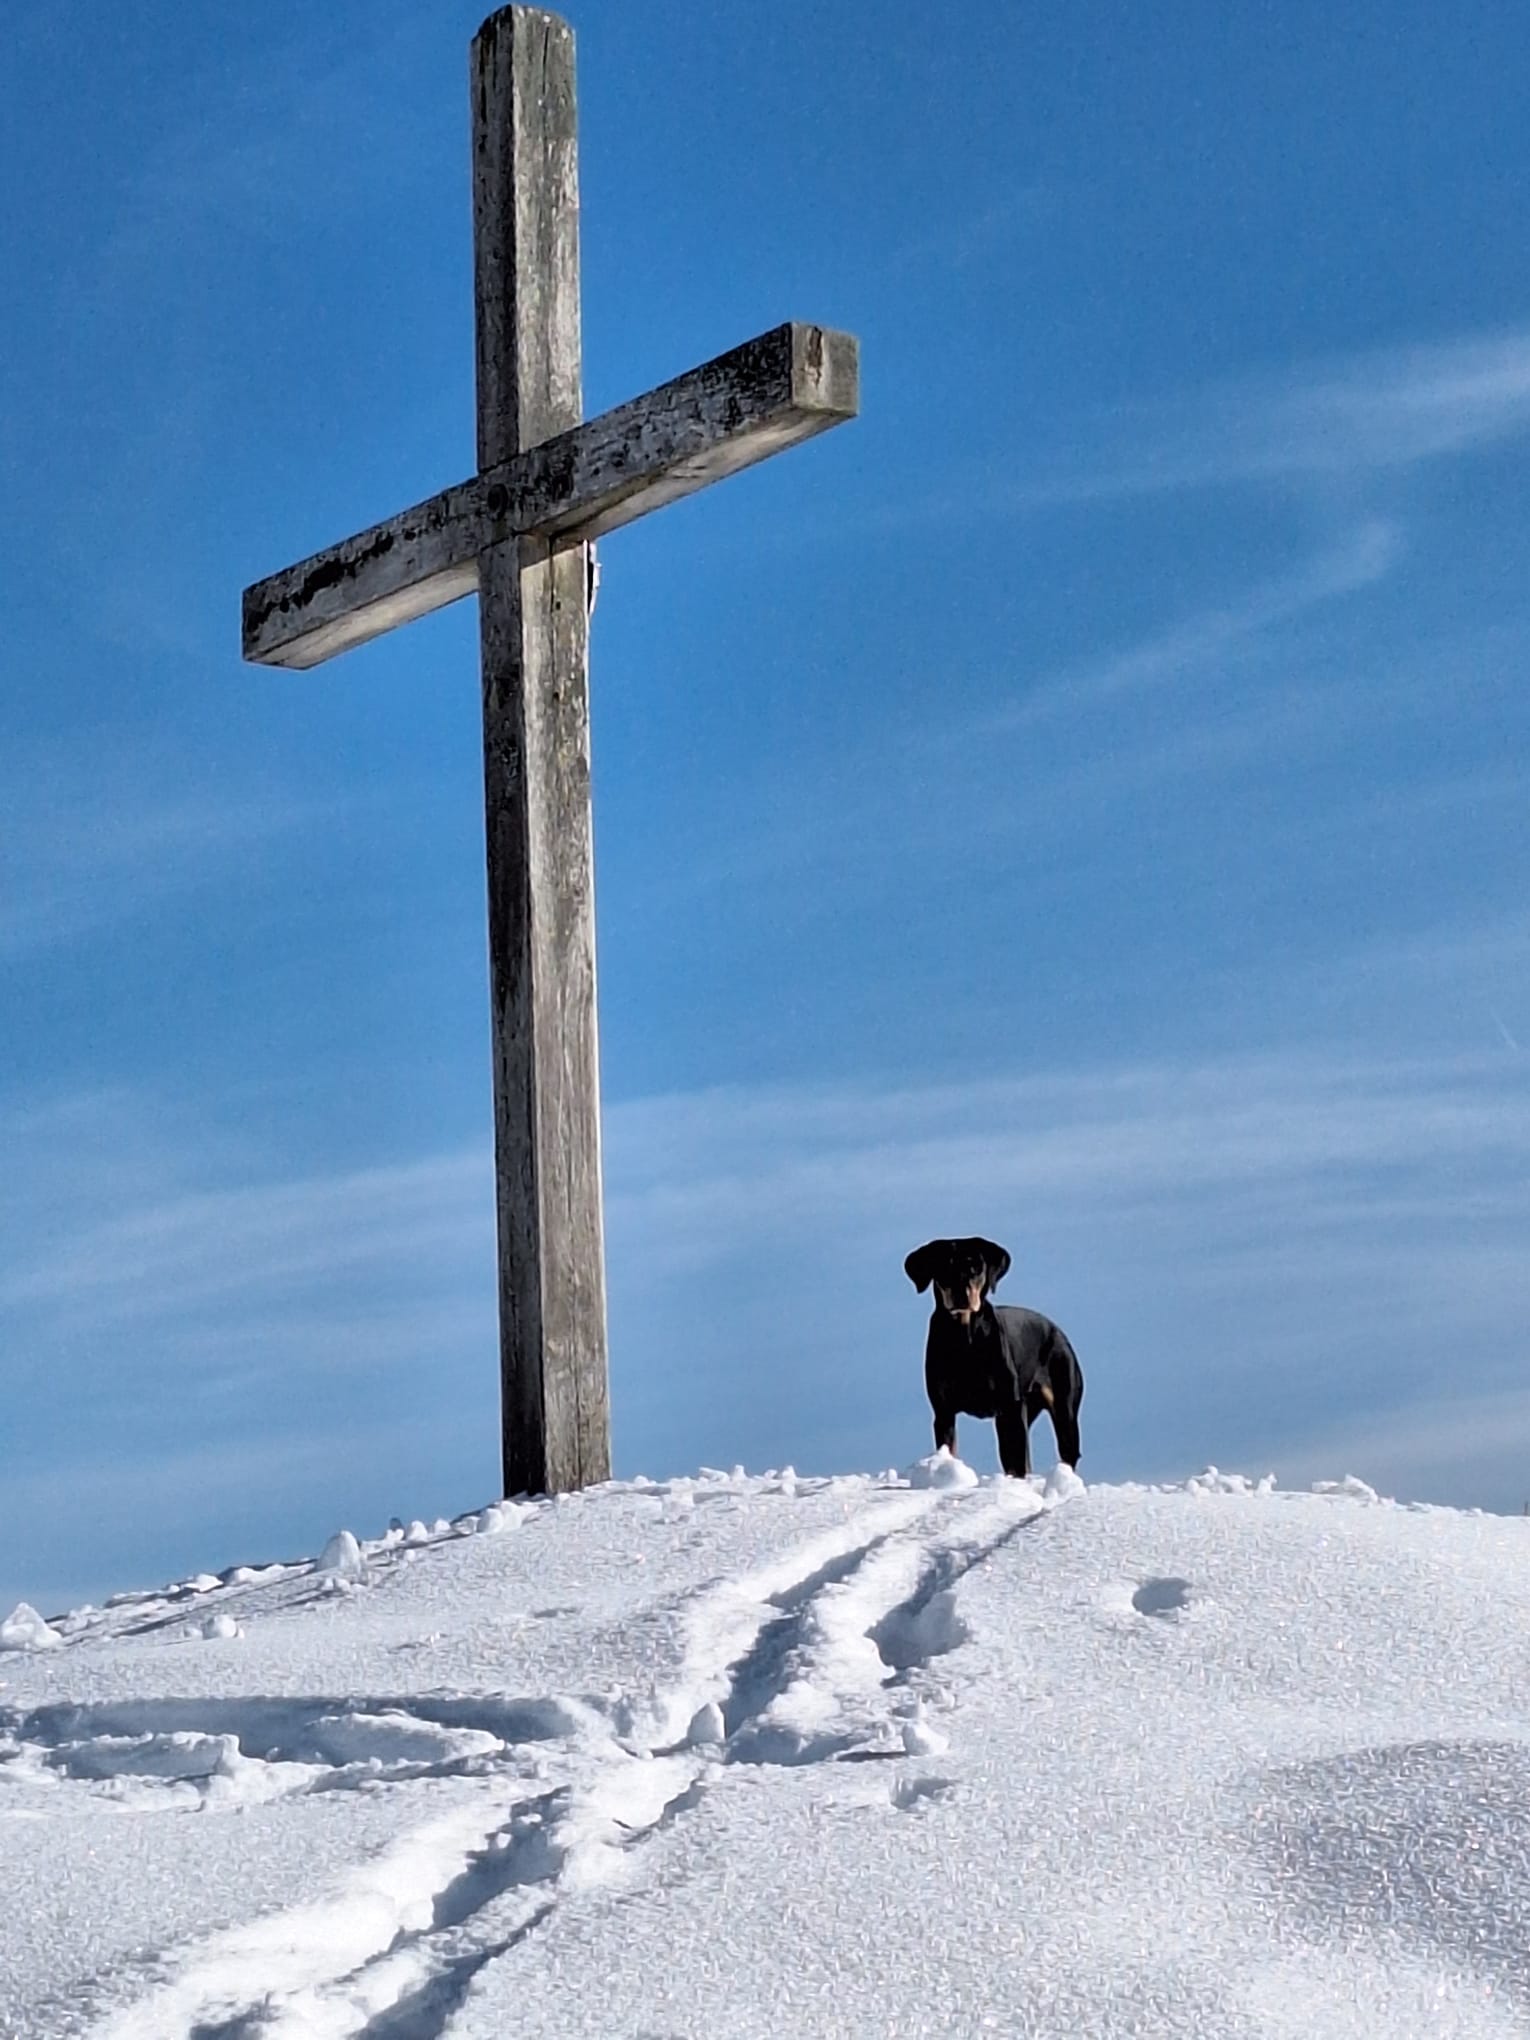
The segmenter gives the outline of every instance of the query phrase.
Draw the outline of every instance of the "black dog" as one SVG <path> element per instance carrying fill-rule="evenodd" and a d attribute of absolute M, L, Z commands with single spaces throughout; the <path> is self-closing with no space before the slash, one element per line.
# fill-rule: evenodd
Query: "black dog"
<path fill-rule="evenodd" d="M 1045 1316 L 1025 1308 L 992 1305 L 986 1298 L 1011 1265 L 1008 1251 L 982 1238 L 932 1240 L 909 1255 L 904 1268 L 920 1294 L 933 1283 L 936 1297 L 926 1343 L 925 1380 L 933 1412 L 935 1444 L 955 1454 L 957 1414 L 995 1420 L 1000 1461 L 1005 1474 L 1024 1477 L 1029 1471 L 1029 1426 L 1044 1409 L 1050 1413 L 1060 1460 L 1072 1468 L 1080 1457 L 1078 1415 L 1084 1385 L 1079 1362 L 1066 1335 Z"/>

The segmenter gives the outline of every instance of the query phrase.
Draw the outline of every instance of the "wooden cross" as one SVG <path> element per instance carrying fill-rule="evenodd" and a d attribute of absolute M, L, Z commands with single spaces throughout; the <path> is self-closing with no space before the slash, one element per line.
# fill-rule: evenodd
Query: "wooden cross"
<path fill-rule="evenodd" d="M 853 337 L 812 325 L 788 323 L 600 417 L 581 423 L 577 136 L 572 30 L 559 16 L 517 4 L 491 14 L 473 41 L 471 58 L 478 472 L 466 481 L 244 591 L 243 656 L 261 663 L 304 669 L 476 590 L 480 614 L 505 1493 L 562 1491 L 610 1476 L 600 1169 L 587 669 L 589 547 L 596 537 L 857 414 L 859 353 Z"/>

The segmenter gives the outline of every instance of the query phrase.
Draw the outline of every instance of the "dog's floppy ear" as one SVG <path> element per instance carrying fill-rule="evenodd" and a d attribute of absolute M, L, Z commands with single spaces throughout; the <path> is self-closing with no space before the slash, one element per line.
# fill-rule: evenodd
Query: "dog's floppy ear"
<path fill-rule="evenodd" d="M 911 1252 L 907 1257 L 904 1264 L 906 1273 L 918 1292 L 922 1294 L 930 1285 L 933 1278 L 934 1264 L 940 1251 L 947 1243 L 943 1241 L 931 1241 Z"/>
<path fill-rule="evenodd" d="M 1011 1265 L 1011 1258 L 1007 1250 L 988 1240 L 979 1239 L 975 1243 L 983 1255 L 986 1271 L 986 1288 L 992 1290 L 1008 1271 Z"/>

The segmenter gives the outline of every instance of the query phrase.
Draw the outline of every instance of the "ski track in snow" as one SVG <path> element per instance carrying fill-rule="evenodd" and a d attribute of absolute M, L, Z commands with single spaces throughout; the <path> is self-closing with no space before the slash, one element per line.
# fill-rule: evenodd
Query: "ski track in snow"
<path fill-rule="evenodd" d="M 931 1667 L 966 1639 L 956 1591 L 963 1577 L 1073 1491 L 1005 1484 L 957 1493 L 904 1492 L 870 1503 L 837 1527 L 749 1574 L 700 1589 L 678 1605 L 686 1645 L 679 1674 L 659 1688 L 600 1701 L 495 1697 L 340 1700 L 191 1700 L 46 1707 L 0 1723 L 0 1754 L 64 1781 L 112 1791 L 129 1810 L 200 1802 L 209 1811 L 295 1793 L 439 1780 L 451 1808 L 349 1872 L 328 1895 L 165 1953 L 137 1973 L 138 1996 L 122 2002 L 133 1973 L 101 1977 L 102 2004 L 86 2040 L 444 2040 L 474 1975 L 538 1929 L 568 1891 L 622 1884 L 643 1844 L 700 1803 L 721 1766 L 891 1760 L 941 1749 L 945 1740 L 923 1717 L 946 1700 Z M 913 1807 L 941 1781 L 904 1779 L 893 1803 Z M 1147 1613 L 1175 1605 L 1166 1593 Z"/>

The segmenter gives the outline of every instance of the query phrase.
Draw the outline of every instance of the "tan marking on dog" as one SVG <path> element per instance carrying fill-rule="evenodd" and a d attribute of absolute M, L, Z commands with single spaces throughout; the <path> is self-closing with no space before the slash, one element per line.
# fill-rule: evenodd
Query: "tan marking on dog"
<path fill-rule="evenodd" d="M 957 1302 L 957 1291 L 935 1282 L 934 1287 L 942 1309 L 959 1322 L 967 1323 L 982 1310 L 984 1296 L 984 1284 L 979 1280 L 975 1280 L 967 1286 L 967 1301 Z"/>

